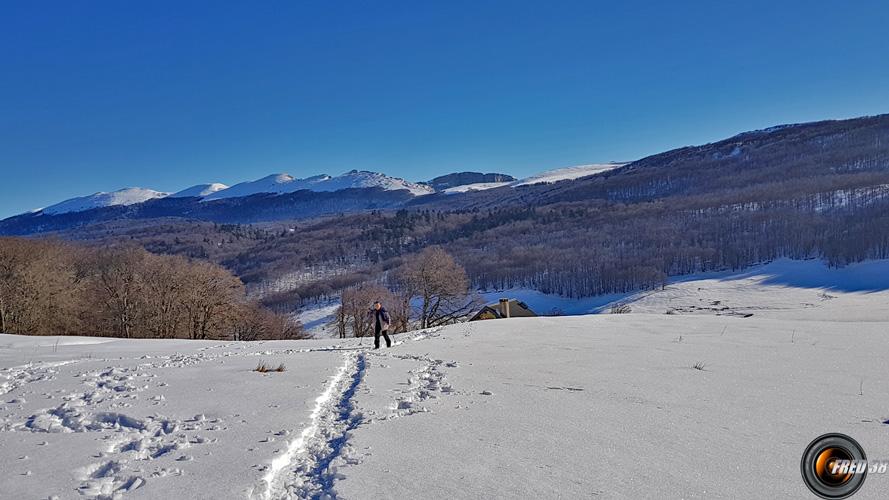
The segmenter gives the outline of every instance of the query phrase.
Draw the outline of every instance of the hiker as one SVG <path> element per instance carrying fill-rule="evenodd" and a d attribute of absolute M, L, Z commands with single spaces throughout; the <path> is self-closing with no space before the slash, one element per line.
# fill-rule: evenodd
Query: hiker
<path fill-rule="evenodd" d="M 388 331 L 391 326 L 391 319 L 389 314 L 383 306 L 381 302 L 378 300 L 374 302 L 373 307 L 368 313 L 374 320 L 375 349 L 380 349 L 380 338 L 381 332 L 385 339 L 387 348 L 391 347 L 390 337 L 388 335 Z"/>

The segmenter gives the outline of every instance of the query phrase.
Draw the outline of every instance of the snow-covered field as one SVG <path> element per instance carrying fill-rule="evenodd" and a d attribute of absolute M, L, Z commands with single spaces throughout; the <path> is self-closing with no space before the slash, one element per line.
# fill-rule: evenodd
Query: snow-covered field
<path fill-rule="evenodd" d="M 542 293 L 531 289 L 515 289 L 479 292 L 486 302 L 496 303 L 501 296 L 526 302 L 538 315 L 575 315 L 608 313 L 612 304 L 628 304 L 633 312 L 682 314 L 749 315 L 788 319 L 830 319 L 839 311 L 842 319 L 854 312 L 855 318 L 866 319 L 889 320 L 889 312 L 885 307 L 889 301 L 889 260 L 869 261 L 853 264 L 840 268 L 831 268 L 819 260 L 801 260 L 781 259 L 741 271 L 705 273 L 674 277 L 664 289 L 625 294 L 614 294 L 582 298 L 571 298 Z"/>
<path fill-rule="evenodd" d="M 818 263 L 778 262 L 743 274 L 711 276 L 669 285 L 665 291 L 632 297 L 632 313 L 485 321 L 399 335 L 392 350 L 370 351 L 368 339 L 293 341 L 251 343 L 0 336 L 0 497 L 5 498 L 401 498 L 814 498 L 800 480 L 799 463 L 804 447 L 820 433 L 845 432 L 860 441 L 870 458 L 889 459 L 889 374 L 884 367 L 889 350 L 889 279 L 880 262 L 818 275 Z M 872 474 L 855 498 L 884 498 L 889 478 Z M 261 374 L 251 370 L 261 361 L 286 364 L 285 372 Z"/>
<path fill-rule="evenodd" d="M 780 319 L 839 321 L 889 321 L 889 261 L 870 261 L 853 264 L 840 268 L 829 268 L 822 261 L 814 260 L 798 261 L 783 259 L 736 273 L 713 273 L 684 277 L 670 284 L 663 290 L 634 294 L 620 301 L 628 303 L 634 312 L 692 314 L 705 314 L 765 317 Z"/>
<path fill-rule="evenodd" d="M 780 259 L 770 263 L 735 272 L 703 273 L 672 278 L 664 289 L 625 294 L 612 294 L 581 298 L 570 298 L 529 289 L 516 289 L 479 291 L 479 295 L 487 303 L 496 304 L 501 297 L 523 301 L 539 315 L 554 316 L 608 313 L 612 304 L 627 304 L 635 312 L 659 313 L 768 316 L 778 318 L 831 319 L 837 309 L 847 312 L 853 310 L 856 316 L 862 318 L 873 317 L 889 320 L 889 312 L 885 312 L 886 295 L 878 292 L 889 291 L 889 260 L 864 262 L 831 269 L 821 261 Z M 334 302 L 326 302 L 303 308 L 296 316 L 316 339 L 330 337 L 335 333 L 328 327 L 338 304 Z"/>

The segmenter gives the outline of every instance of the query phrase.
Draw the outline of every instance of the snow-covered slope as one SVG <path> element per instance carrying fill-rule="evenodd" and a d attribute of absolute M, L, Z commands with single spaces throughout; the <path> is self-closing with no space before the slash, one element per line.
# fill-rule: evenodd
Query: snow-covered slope
<path fill-rule="evenodd" d="M 516 187 L 537 184 L 552 183 L 584 177 L 600 173 L 626 165 L 622 163 L 609 163 L 607 164 L 595 164 L 575 166 L 556 169 L 547 171 L 522 179 L 511 182 L 502 182 L 480 183 L 462 185 L 449 188 L 442 191 L 447 194 L 454 194 L 475 191 L 481 191 L 500 187 L 509 186 Z"/>
<path fill-rule="evenodd" d="M 669 314 L 701 314 L 727 316 L 746 316 L 782 319 L 814 319 L 830 321 L 834 318 L 854 318 L 860 321 L 889 321 L 889 260 L 864 261 L 839 268 L 830 268 L 821 260 L 779 260 L 738 272 L 708 273 L 678 278 L 661 290 L 633 294 L 616 301 L 628 304 L 634 312 Z"/>
<path fill-rule="evenodd" d="M 513 182 L 493 182 L 489 183 L 479 183 L 456 186 L 444 189 L 442 192 L 449 194 L 463 193 L 473 191 L 481 191 L 500 187 L 513 185 Z"/>
<path fill-rule="evenodd" d="M 306 332 L 314 338 L 335 338 L 337 333 L 331 324 L 338 309 L 340 304 L 338 300 L 332 300 L 311 305 L 303 308 L 294 314 L 294 318 L 302 324 Z"/>
<path fill-rule="evenodd" d="M 851 313 L 863 320 L 870 318 L 889 321 L 889 260 L 874 260 L 851 264 L 841 268 L 829 267 L 821 260 L 779 260 L 740 271 L 713 272 L 674 277 L 663 289 L 580 298 L 571 298 L 542 293 L 532 289 L 489 290 L 479 292 L 486 302 L 495 303 L 502 297 L 523 301 L 536 312 L 543 315 L 575 315 L 608 313 L 613 304 L 626 304 L 635 312 L 658 314 L 699 314 L 766 317 L 784 319 L 815 318 L 829 320 L 835 314 L 842 316 Z"/>
<path fill-rule="evenodd" d="M 320 192 L 341 190 L 351 188 L 362 188 L 379 187 L 386 190 L 398 190 L 405 189 L 416 195 L 430 194 L 433 190 L 429 187 L 374 172 L 353 170 L 339 176 L 319 175 L 302 179 L 293 177 L 287 174 L 275 174 L 253 181 L 241 183 L 207 196 L 203 201 L 209 201 L 227 198 L 248 196 L 261 193 L 278 194 L 290 193 L 301 190 L 308 190 Z"/>
<path fill-rule="evenodd" d="M 320 191 L 335 191 L 350 188 L 363 188 L 378 187 L 388 190 L 399 190 L 406 189 L 416 196 L 431 194 L 434 190 L 430 187 L 422 184 L 412 183 L 400 178 L 391 177 L 381 173 L 366 171 L 353 170 L 339 176 L 331 178 L 324 182 L 318 184 L 314 189 Z"/>
<path fill-rule="evenodd" d="M 519 186 L 546 183 L 552 183 L 565 180 L 571 180 L 600 173 L 626 165 L 623 163 L 608 163 L 606 164 L 594 164 L 575 166 L 546 171 L 536 175 L 522 179 L 512 185 Z"/>
<path fill-rule="evenodd" d="M 55 215 L 64 213 L 75 212 L 104 207 L 122 205 L 131 205 L 144 202 L 152 199 L 163 198 L 169 194 L 152 190 L 135 187 L 131 187 L 112 192 L 99 192 L 88 196 L 73 198 L 45 208 L 42 211 L 47 214 Z"/>
<path fill-rule="evenodd" d="M 236 184 L 226 189 L 211 194 L 204 198 L 204 202 L 219 199 L 241 197 L 264 193 L 280 194 L 305 188 L 296 186 L 303 186 L 311 182 L 322 179 L 328 176 L 318 176 L 305 179 L 297 179 L 287 174 L 280 173 L 271 175 L 252 181 L 248 181 Z"/>
<path fill-rule="evenodd" d="M 851 434 L 873 458 L 889 456 L 886 433 L 889 375 L 885 369 L 889 315 L 886 292 L 868 284 L 863 291 L 833 291 L 849 301 L 834 307 L 836 299 L 826 299 L 810 308 L 782 295 L 810 289 L 782 281 L 769 290 L 774 302 L 795 309 L 797 318 L 640 313 L 480 321 L 398 335 L 393 349 L 371 350 L 367 339 L 262 342 L 258 343 L 0 336 L 0 454 L 4 498 L 290 498 L 687 498 L 810 498 L 798 472 L 801 455 L 809 441 L 828 431 Z M 877 476 L 868 480 L 854 498 L 877 499 L 886 496 Z M 732 300 L 756 300 L 762 285 L 740 281 Z M 287 365 L 284 373 L 260 374 L 252 371 L 259 361 Z M 850 305 L 884 303 L 863 320 Z M 809 315 L 816 309 L 831 309 L 830 319 Z M 713 291 L 704 290 L 701 299 L 709 302 Z"/>
<path fill-rule="evenodd" d="M 168 196 L 171 198 L 198 197 L 204 197 L 219 191 L 230 188 L 226 185 L 221 183 L 211 183 L 207 184 L 202 184 L 196 185 L 170 195 Z"/>

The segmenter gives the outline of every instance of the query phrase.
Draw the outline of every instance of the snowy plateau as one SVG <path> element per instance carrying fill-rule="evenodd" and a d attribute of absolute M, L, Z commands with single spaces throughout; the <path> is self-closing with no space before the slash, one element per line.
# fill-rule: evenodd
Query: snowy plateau
<path fill-rule="evenodd" d="M 392 349 L 371 350 L 368 339 L 241 342 L 108 339 L 104 338 L 0 336 L 0 496 L 4 498 L 260 499 L 645 498 L 813 498 L 800 479 L 800 457 L 809 441 L 829 431 L 850 434 L 875 458 L 889 458 L 889 376 L 885 362 L 889 349 L 889 262 L 871 261 L 833 270 L 816 261 L 782 260 L 740 272 L 695 276 L 668 284 L 663 290 L 611 298 L 629 306 L 631 313 L 489 320 L 399 334 Z M 884 499 L 889 476 L 871 475 L 855 499 Z M 259 362 L 287 366 L 284 372 L 262 374 L 253 371 Z M 608 311 L 607 304 L 588 302 L 570 312 Z"/>

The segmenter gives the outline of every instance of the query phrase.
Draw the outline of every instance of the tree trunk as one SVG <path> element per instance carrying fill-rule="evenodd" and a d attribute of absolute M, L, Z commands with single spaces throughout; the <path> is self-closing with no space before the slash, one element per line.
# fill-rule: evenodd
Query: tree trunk
<path fill-rule="evenodd" d="M 6 329 L 7 327 L 6 322 L 7 314 L 5 304 L 2 298 L 0 298 L 0 333 L 6 333 Z"/>

